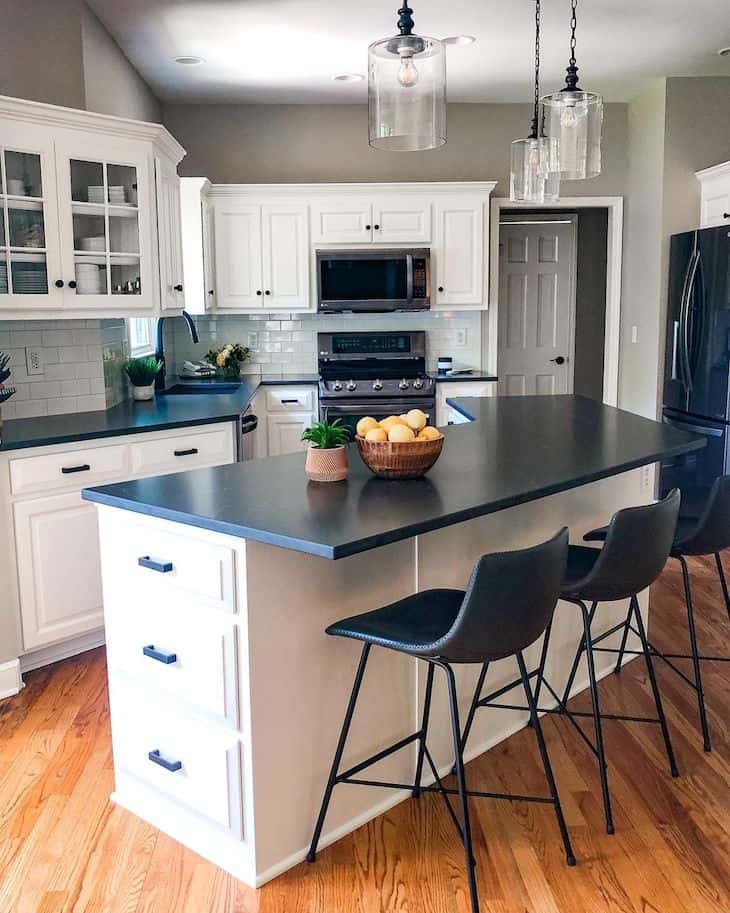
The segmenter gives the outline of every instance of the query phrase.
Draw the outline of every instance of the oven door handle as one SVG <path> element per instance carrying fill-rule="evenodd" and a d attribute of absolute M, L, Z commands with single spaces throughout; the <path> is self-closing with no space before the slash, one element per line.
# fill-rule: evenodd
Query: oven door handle
<path fill-rule="evenodd" d="M 384 412 L 397 415 L 414 408 L 420 408 L 424 411 L 435 412 L 435 400 L 415 399 L 411 401 L 402 401 L 397 402 L 392 400 L 363 402 L 357 404 L 329 403 L 319 400 L 323 418 L 330 416 L 367 415 L 369 410 L 380 413 Z"/>
<path fill-rule="evenodd" d="M 406 297 L 409 304 L 413 304 L 414 286 L 414 278 L 413 255 L 409 253 L 406 256 Z"/>

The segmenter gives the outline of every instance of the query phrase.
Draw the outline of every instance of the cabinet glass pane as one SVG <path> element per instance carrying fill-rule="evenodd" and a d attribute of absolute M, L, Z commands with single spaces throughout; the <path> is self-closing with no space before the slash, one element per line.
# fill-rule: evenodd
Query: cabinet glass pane
<path fill-rule="evenodd" d="M 41 203 L 31 203 L 26 205 L 10 202 L 8 206 L 9 235 L 11 247 L 28 249 L 45 248 L 44 215 Z"/>
<path fill-rule="evenodd" d="M 28 153 L 5 150 L 6 191 L 9 196 L 23 196 L 39 198 L 43 196 L 43 191 L 41 173 L 41 160 L 39 155 L 34 153 Z"/>
<path fill-rule="evenodd" d="M 78 160 L 71 160 L 71 178 L 72 200 L 76 202 L 86 202 L 94 204 L 104 204 L 106 200 L 103 164 L 98 162 L 90 162 Z"/>
<path fill-rule="evenodd" d="M 48 281 L 44 254 L 34 254 L 10 253 L 12 292 L 17 295 L 35 295 L 48 293 Z"/>
<path fill-rule="evenodd" d="M 99 214 L 91 214 L 84 212 L 73 212 L 74 251 L 105 253 L 107 249 L 105 219 L 103 212 Z"/>
<path fill-rule="evenodd" d="M 110 250 L 114 253 L 139 253 L 139 234 L 137 214 L 136 210 L 116 210 L 111 206 L 109 216 Z"/>
<path fill-rule="evenodd" d="M 109 163 L 107 167 L 108 202 L 113 205 L 137 205 L 137 176 L 136 167 L 130 166 L 113 164 Z"/>
<path fill-rule="evenodd" d="M 0 251 L 0 295 L 4 295 L 9 293 L 8 280 L 7 261 L 6 259 L 7 255 L 5 251 Z"/>
<path fill-rule="evenodd" d="M 85 256 L 77 255 L 75 264 L 76 290 L 76 295 L 106 295 L 108 290 L 106 255 L 91 255 Z"/>
<path fill-rule="evenodd" d="M 121 295 L 142 295 L 139 258 L 111 256 L 111 272 L 112 294 Z"/>

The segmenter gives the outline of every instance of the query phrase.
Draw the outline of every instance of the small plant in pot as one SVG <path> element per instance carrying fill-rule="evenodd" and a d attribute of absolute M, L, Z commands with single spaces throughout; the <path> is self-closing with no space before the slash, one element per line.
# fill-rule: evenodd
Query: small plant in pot
<path fill-rule="evenodd" d="M 138 358 L 133 358 L 126 361 L 124 365 L 124 369 L 132 386 L 132 398 L 137 401 L 144 401 L 154 399 L 154 393 L 155 379 L 163 364 L 153 356 Z"/>
<path fill-rule="evenodd" d="M 302 440 L 309 442 L 305 464 L 305 472 L 310 481 L 331 482 L 344 480 L 348 473 L 348 461 L 346 445 L 350 437 L 349 429 L 341 425 L 339 418 L 331 422 L 325 421 L 316 422 L 302 433 Z"/>

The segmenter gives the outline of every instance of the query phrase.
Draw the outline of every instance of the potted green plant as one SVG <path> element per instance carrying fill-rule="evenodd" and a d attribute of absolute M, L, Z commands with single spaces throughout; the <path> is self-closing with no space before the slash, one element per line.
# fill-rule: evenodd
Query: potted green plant
<path fill-rule="evenodd" d="M 124 369 L 132 386 L 132 396 L 135 401 L 144 401 L 153 399 L 155 382 L 156 377 L 163 365 L 153 355 L 139 358 L 131 358 L 124 363 Z"/>
<path fill-rule="evenodd" d="M 211 349 L 205 356 L 205 361 L 214 366 L 218 374 L 225 378 L 234 379 L 240 377 L 240 367 L 250 356 L 250 349 L 238 343 L 229 343 L 219 349 Z"/>
<path fill-rule="evenodd" d="M 331 422 L 326 420 L 315 423 L 303 432 L 301 440 L 309 443 L 305 464 L 305 473 L 311 481 L 331 482 L 344 480 L 348 473 L 348 461 L 346 445 L 350 437 L 349 429 L 341 425 L 339 418 Z"/>

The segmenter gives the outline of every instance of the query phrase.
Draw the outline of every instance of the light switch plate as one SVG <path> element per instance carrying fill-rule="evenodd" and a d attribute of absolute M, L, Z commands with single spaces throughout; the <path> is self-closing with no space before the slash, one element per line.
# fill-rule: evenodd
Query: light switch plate
<path fill-rule="evenodd" d="M 26 368 L 28 375 L 42 375 L 44 372 L 44 362 L 41 348 L 26 347 L 25 351 L 26 355 Z"/>

